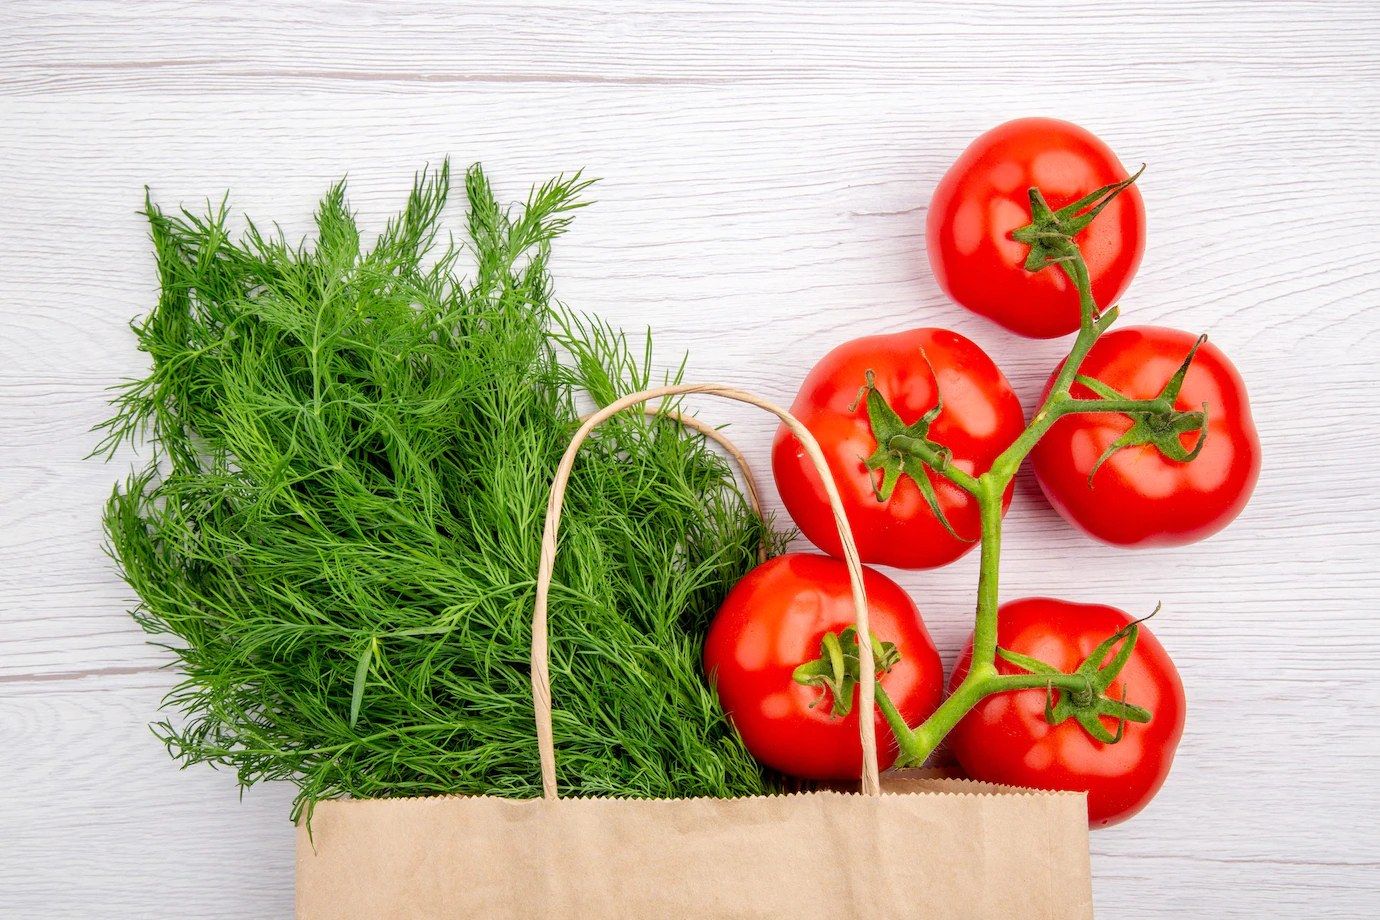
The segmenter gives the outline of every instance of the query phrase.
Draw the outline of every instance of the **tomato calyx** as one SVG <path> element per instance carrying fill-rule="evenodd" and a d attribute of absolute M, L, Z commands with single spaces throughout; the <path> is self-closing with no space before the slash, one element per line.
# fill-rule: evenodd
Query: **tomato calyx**
<path fill-rule="evenodd" d="M 957 534 L 940 507 L 938 498 L 927 472 L 931 469 L 944 476 L 952 460 L 952 451 L 928 437 L 929 428 L 943 410 L 943 398 L 935 379 L 936 404 L 911 425 L 905 424 L 875 384 L 875 375 L 871 369 L 865 372 L 866 382 L 848 411 L 856 411 L 858 405 L 865 397 L 872 434 L 878 446 L 872 455 L 862 460 L 869 472 L 883 471 L 881 486 L 872 481 L 873 495 L 880 504 L 889 501 L 902 474 L 908 476 L 915 482 L 931 511 L 952 537 L 966 543 L 975 542 Z M 922 348 L 919 352 L 934 375 L 933 368 Z"/>
<path fill-rule="evenodd" d="M 1093 489 L 1093 478 L 1106 460 L 1119 451 L 1128 447 L 1151 444 L 1165 457 L 1178 462 L 1190 462 L 1198 456 L 1206 443 L 1208 428 L 1208 404 L 1204 401 L 1201 411 L 1175 410 L 1173 406 L 1179 395 L 1186 374 L 1198 350 L 1208 337 L 1204 333 L 1195 342 L 1179 368 L 1152 402 L 1163 408 L 1125 413 L 1134 421 L 1132 427 L 1108 446 L 1093 466 L 1088 477 L 1088 487 Z M 1125 396 L 1113 388 L 1092 377 L 1077 374 L 1075 381 L 1091 390 L 1104 400 L 1126 400 Z M 1192 449 L 1184 448 L 1180 435 L 1198 431 L 1198 437 Z"/>
<path fill-rule="evenodd" d="M 1085 229 L 1104 208 L 1123 191 L 1134 183 L 1145 170 L 1143 163 L 1139 171 L 1120 182 L 1107 185 L 1056 211 L 1050 208 L 1043 195 L 1036 186 L 1028 190 L 1033 222 L 1010 233 L 1012 239 L 1031 246 L 1024 265 L 1025 270 L 1033 273 L 1055 264 L 1069 265 L 1074 262 L 1077 252 L 1073 237 Z"/>
<path fill-rule="evenodd" d="M 1153 715 L 1149 710 L 1128 703 L 1125 684 L 1119 700 L 1107 696 L 1107 690 L 1132 656 L 1139 633 L 1139 625 L 1155 615 L 1160 609 L 1159 604 L 1152 613 L 1123 627 L 1096 647 L 1070 676 L 1037 659 L 1002 648 L 997 648 L 997 654 L 1012 665 L 1037 675 L 1082 677 L 1085 685 L 1078 689 L 1055 689 L 1053 680 L 1046 684 L 1045 719 L 1053 727 L 1071 718 L 1075 719 L 1091 737 L 1105 744 L 1115 744 L 1122 739 L 1126 722 L 1148 723 Z M 1117 719 L 1117 730 L 1113 735 L 1100 720 L 1103 716 Z M 1120 646 L 1109 661 L 1104 661 L 1119 642 Z"/>
<path fill-rule="evenodd" d="M 817 687 L 827 691 L 809 705 L 812 709 L 828 696 L 832 698 L 830 717 L 843 718 L 851 712 L 855 688 L 860 678 L 860 659 L 855 627 L 850 626 L 837 633 L 830 631 L 821 638 L 821 657 L 799 665 L 793 672 L 793 679 L 800 684 Z M 895 643 L 879 641 L 875 635 L 870 637 L 878 677 L 888 672 L 902 659 Z"/>

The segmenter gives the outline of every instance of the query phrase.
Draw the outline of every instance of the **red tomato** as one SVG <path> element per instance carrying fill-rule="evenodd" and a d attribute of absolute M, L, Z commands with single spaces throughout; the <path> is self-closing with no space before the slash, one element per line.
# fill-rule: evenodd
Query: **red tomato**
<path fill-rule="evenodd" d="M 931 568 L 950 563 L 977 545 L 980 524 L 977 500 L 932 471 L 926 472 L 945 517 L 958 535 L 974 542 L 955 539 L 933 513 L 915 481 L 903 475 L 887 502 L 878 501 L 873 488 L 882 482 L 882 471 L 870 472 L 863 462 L 877 450 L 865 401 L 857 398 L 870 370 L 878 389 L 906 425 L 919 420 L 943 395 L 943 409 L 929 429 L 930 438 L 953 451 L 953 465 L 975 476 L 987 471 L 995 458 L 1023 432 L 1023 410 L 1008 381 L 988 356 L 970 340 L 947 330 L 928 328 L 849 341 L 830 352 L 810 371 L 790 409 L 818 440 L 835 479 L 863 562 L 907 568 Z M 783 424 L 774 439 L 772 461 L 776 484 L 790 516 L 806 537 L 827 554 L 842 556 L 842 548 L 823 485 L 798 439 Z"/>
<path fill-rule="evenodd" d="M 1208 404 L 1208 434 L 1200 455 L 1188 462 L 1172 461 L 1151 444 L 1123 448 L 1103 463 L 1089 484 L 1089 473 L 1106 448 L 1133 425 L 1128 416 L 1112 413 L 1073 414 L 1057 421 L 1031 452 L 1034 470 L 1044 494 L 1067 521 L 1094 538 L 1116 545 L 1175 546 L 1202 540 L 1228 525 L 1245 506 L 1257 481 L 1261 464 L 1261 450 L 1242 379 L 1225 355 L 1211 343 L 1203 343 L 1190 366 L 1174 408 L 1193 412 Z M 1109 332 L 1098 340 L 1079 369 L 1081 374 L 1100 380 L 1128 398 L 1155 398 L 1182 364 L 1198 336 L 1161 327 L 1130 327 Z M 1079 398 L 1094 398 L 1092 391 L 1076 383 L 1070 393 Z M 1193 448 L 1198 436 L 1197 431 L 1180 435 L 1185 448 Z"/>
<path fill-rule="evenodd" d="M 1105 744 L 1090 737 L 1074 718 L 1052 727 L 1045 718 L 1046 690 L 1036 689 L 995 694 L 980 701 L 948 736 L 950 746 L 963 768 L 973 779 L 1026 787 L 1087 792 L 1090 827 L 1104 827 L 1124 821 L 1140 811 L 1160 789 L 1170 769 L 1184 727 L 1185 697 L 1179 675 L 1165 650 L 1142 623 L 1133 653 L 1105 695 L 1119 700 L 1124 686 L 1127 702 L 1150 710 L 1149 723 L 1124 722 L 1124 735 L 1116 744 Z M 1005 603 L 998 611 L 998 646 L 1042 661 L 1066 673 L 1074 671 L 1100 643 L 1133 621 L 1128 614 L 1115 608 L 1042 598 L 1030 598 Z M 949 683 L 951 692 L 966 676 L 972 652 L 971 635 Z M 998 657 L 997 668 L 1003 674 L 1028 673 Z M 1117 719 L 1101 718 L 1109 732 L 1117 731 Z"/>
<path fill-rule="evenodd" d="M 1126 179 L 1129 174 L 1110 149 L 1093 134 L 1072 123 L 1046 118 L 1027 118 L 1005 123 L 975 139 L 939 181 L 927 215 L 927 245 L 931 266 L 941 288 L 957 303 L 1020 334 L 1044 339 L 1076 332 L 1081 322 L 1077 290 L 1062 270 L 1051 266 L 1033 274 L 1023 267 L 1030 247 L 1011 239 L 1011 232 L 1032 222 L 1028 188 L 1038 186 L 1052 210 L 1057 210 L 1102 187 Z M 1116 197 L 1076 239 L 1089 272 L 1094 300 L 1103 309 L 1115 303 L 1129 286 L 1143 255 L 1145 231 L 1144 205 L 1134 184 Z"/>
<path fill-rule="evenodd" d="M 709 629 L 704 650 L 704 668 L 750 752 L 762 763 L 793 776 L 815 779 L 858 779 L 861 775 L 862 759 L 856 691 L 852 709 L 846 717 L 831 716 L 833 702 L 828 691 L 796 682 L 792 674 L 799 665 L 821 656 L 821 641 L 827 632 L 840 633 L 855 622 L 849 578 L 843 561 L 812 554 L 785 554 L 756 567 L 730 591 Z M 942 698 L 943 672 L 941 660 L 912 600 L 899 585 L 874 570 L 864 568 L 871 634 L 881 641 L 894 643 L 902 658 L 878 680 L 909 725 L 917 724 L 937 708 Z M 875 715 L 880 769 L 886 769 L 895 761 L 899 747 L 879 710 Z"/>

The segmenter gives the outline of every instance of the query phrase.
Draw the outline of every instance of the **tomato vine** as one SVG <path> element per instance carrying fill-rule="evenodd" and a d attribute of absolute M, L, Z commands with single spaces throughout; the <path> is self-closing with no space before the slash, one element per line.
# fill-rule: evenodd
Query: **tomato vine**
<path fill-rule="evenodd" d="M 1186 356 L 1181 367 L 1154 399 L 1128 399 L 1104 386 L 1093 386 L 1077 372 L 1095 343 L 1119 316 L 1117 306 L 1101 310 L 1094 299 L 1089 271 L 1074 237 L 1140 176 L 1139 172 L 1126 179 L 1106 186 L 1059 210 L 1050 209 L 1038 187 L 1029 188 L 1032 222 L 1010 236 L 1031 247 L 1024 268 L 1033 273 L 1056 267 L 1065 273 L 1078 292 L 1081 324 L 1073 346 L 1029 424 L 981 475 L 973 475 L 948 462 L 946 447 L 925 436 L 915 436 L 892 425 L 878 435 L 878 454 L 868 460 L 869 469 L 882 467 L 890 455 L 891 466 L 919 480 L 927 478 L 925 469 L 943 477 L 975 498 L 980 512 L 980 566 L 972 657 L 967 674 L 939 708 L 917 726 L 908 725 L 879 682 L 875 699 L 901 747 L 897 766 L 919 766 L 972 707 L 991 694 L 1027 689 L 1047 690 L 1051 723 L 1074 717 L 1092 736 L 1108 744 L 1120 738 L 1125 721 L 1146 722 L 1151 714 L 1104 693 L 1131 655 L 1139 633 L 1135 623 L 1109 637 L 1072 673 L 1056 672 L 1037 661 L 997 647 L 998 596 L 1003 500 L 1022 462 L 1058 419 L 1077 413 L 1121 413 L 1133 419 L 1132 433 L 1109 449 L 1103 458 L 1131 444 L 1151 444 L 1171 458 L 1186 462 L 1196 456 L 1207 436 L 1205 406 L 1202 412 L 1175 410 L 1174 402 L 1197 347 Z M 891 419 L 894 415 L 869 379 L 866 390 L 871 418 Z M 1022 674 L 1001 674 L 997 667 L 998 656 L 1028 670 Z M 1076 381 L 1096 393 L 1095 398 L 1075 398 L 1070 391 Z M 1099 720 L 1102 715 L 1118 719 L 1118 733 L 1111 737 Z M 1197 441 L 1190 451 L 1181 447 L 1178 436 L 1197 432 Z M 1061 691 L 1057 707 L 1052 694 Z"/>

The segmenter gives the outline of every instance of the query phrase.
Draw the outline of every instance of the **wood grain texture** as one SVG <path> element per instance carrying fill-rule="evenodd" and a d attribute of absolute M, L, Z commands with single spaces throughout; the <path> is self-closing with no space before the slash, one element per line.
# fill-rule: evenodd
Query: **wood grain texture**
<path fill-rule="evenodd" d="M 471 4 L 212 4 L 6 3 L 0 14 L 0 660 L 0 916 L 147 916 L 172 905 L 187 918 L 291 915 L 290 790 L 254 790 L 240 804 L 231 777 L 202 768 L 179 772 L 144 727 L 173 678 L 126 613 L 132 600 L 101 551 L 100 506 L 129 463 L 86 461 L 110 385 L 144 368 L 125 323 L 151 306 L 156 279 L 139 209 L 145 184 L 162 205 L 220 199 L 300 236 L 327 184 L 346 173 L 363 224 L 379 229 L 425 161 L 483 162 L 504 197 L 521 198 L 529 184 L 578 167 L 603 178 L 554 257 L 557 295 L 634 332 L 651 326 L 664 367 L 689 351 L 689 380 L 730 383 L 786 404 L 812 361 L 852 335 L 939 324 L 974 338 L 1005 370 L 1029 408 L 1064 346 L 1017 338 L 945 302 L 923 258 L 925 205 L 937 179 L 970 138 L 1008 117 L 1047 112 L 1090 126 L 1129 162 L 1143 161 L 1151 241 L 1122 320 L 1208 330 L 1246 377 L 1266 452 L 1254 500 L 1234 526 L 1200 546 L 1131 553 L 1094 545 L 1063 526 L 1028 475 L 1020 478 L 1004 541 L 1003 596 L 1046 594 L 1143 610 L 1165 603 L 1154 629 L 1181 668 L 1191 705 L 1186 738 L 1163 794 L 1132 823 L 1092 835 L 1098 916 L 1367 917 L 1380 890 L 1380 833 L 1363 814 L 1380 773 L 1380 635 L 1379 430 L 1363 420 L 1380 382 L 1380 282 L 1372 253 L 1380 204 L 1380 9 L 1372 3 L 898 3 L 709 2 L 659 7 L 620 2 Z M 901 573 L 949 662 L 969 631 L 976 558 L 933 573 Z M 773 423 L 752 409 L 713 401 L 702 406 L 765 472 Z"/>

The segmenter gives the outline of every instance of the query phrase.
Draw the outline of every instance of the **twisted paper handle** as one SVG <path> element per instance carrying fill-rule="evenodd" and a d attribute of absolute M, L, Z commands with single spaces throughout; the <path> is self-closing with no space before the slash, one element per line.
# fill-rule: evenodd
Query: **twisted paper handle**
<path fill-rule="evenodd" d="M 594 428 L 608 418 L 628 408 L 655 399 L 698 393 L 718 396 L 754 405 L 775 414 L 798 438 L 823 481 L 843 547 L 855 608 L 860 670 L 860 733 L 863 755 L 862 792 L 871 795 L 880 795 L 874 718 L 875 674 L 862 569 L 835 482 L 816 440 L 798 420 L 787 411 L 744 390 L 715 384 L 693 384 L 652 388 L 626 396 L 585 418 L 565 451 L 552 484 L 541 547 L 532 625 L 531 668 L 535 714 L 544 799 L 557 799 L 548 655 L 547 606 L 557 544 L 557 535 L 564 494 L 579 447 Z M 741 454 L 717 432 L 698 422 L 675 413 L 676 420 L 700 430 L 727 447 L 742 466 L 749 484 L 750 501 L 757 507 L 755 484 Z"/>

